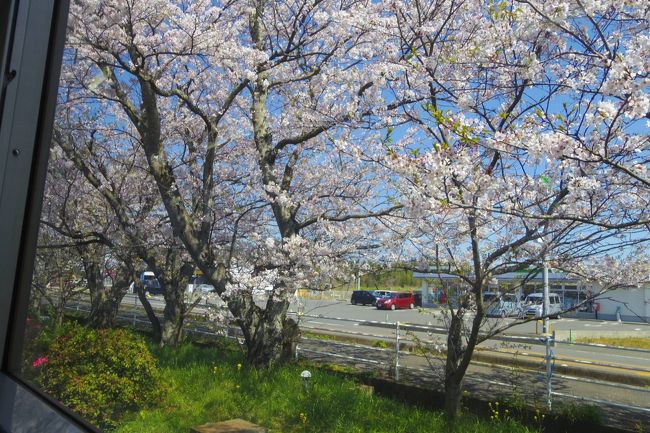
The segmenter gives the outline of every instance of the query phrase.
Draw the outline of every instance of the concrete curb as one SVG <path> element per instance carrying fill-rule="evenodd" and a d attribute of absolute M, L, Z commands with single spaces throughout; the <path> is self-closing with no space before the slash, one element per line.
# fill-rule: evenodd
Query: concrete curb
<path fill-rule="evenodd" d="M 611 367 L 605 367 L 594 365 L 586 366 L 566 365 L 559 361 L 554 364 L 554 373 L 559 374 L 641 387 L 650 387 L 650 374 L 646 377 L 624 370 L 610 371 Z M 536 354 L 528 354 L 524 356 L 517 356 L 513 354 L 490 352 L 478 347 L 474 352 L 473 361 L 530 370 L 539 370 L 540 373 L 544 373 L 544 357 Z M 364 336 L 351 336 L 320 329 L 314 329 L 312 333 L 326 335 L 336 341 L 357 343 L 361 345 L 372 346 L 379 340 L 384 341 L 394 347 L 394 339 L 380 338 L 375 338 Z M 408 351 L 410 355 L 415 355 L 416 346 L 411 343 L 400 343 L 400 350 Z"/>
<path fill-rule="evenodd" d="M 492 340 L 513 342 L 531 344 L 543 344 L 543 340 L 541 335 L 529 334 L 518 334 L 508 333 L 506 334 L 501 334 L 491 337 Z M 448 332 L 445 328 L 423 325 L 416 325 L 405 323 L 400 323 L 400 330 L 405 331 L 421 331 L 419 332 L 430 331 L 437 334 L 445 334 Z M 387 323 L 367 321 L 359 324 L 360 326 L 377 327 L 389 329 L 395 329 L 395 323 Z"/>
<path fill-rule="evenodd" d="M 617 383 L 642 387 L 650 386 L 650 375 L 645 377 L 624 370 L 616 371 L 609 371 L 611 367 L 610 368 L 597 366 L 580 366 L 564 364 L 560 361 L 554 363 L 554 373 L 559 374 L 609 382 Z M 489 353 L 484 350 L 478 349 L 474 354 L 473 360 L 487 363 L 512 366 L 514 368 L 521 368 L 533 370 L 538 370 L 545 375 L 544 357 L 536 354 L 529 354 L 524 357 L 516 357 L 512 355 L 492 352 Z M 538 360 L 530 359 L 532 358 L 538 358 Z"/>

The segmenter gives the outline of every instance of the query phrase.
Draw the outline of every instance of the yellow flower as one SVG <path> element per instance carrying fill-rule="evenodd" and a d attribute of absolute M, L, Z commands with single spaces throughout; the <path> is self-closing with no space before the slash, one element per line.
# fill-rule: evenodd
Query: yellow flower
<path fill-rule="evenodd" d="M 237 370 L 240 371 L 242 367 L 242 365 L 243 364 L 239 363 L 237 365 Z"/>

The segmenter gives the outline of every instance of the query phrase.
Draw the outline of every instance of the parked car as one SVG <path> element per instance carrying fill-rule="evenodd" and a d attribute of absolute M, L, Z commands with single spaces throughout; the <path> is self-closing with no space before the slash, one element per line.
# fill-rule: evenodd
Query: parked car
<path fill-rule="evenodd" d="M 510 316 L 520 316 L 522 313 L 523 307 L 517 296 L 513 294 L 508 294 L 496 295 L 490 298 L 486 301 L 487 292 L 484 296 L 484 304 L 487 304 L 487 309 L 486 314 L 487 316 L 504 318 Z"/>
<path fill-rule="evenodd" d="M 154 272 L 144 272 L 141 277 L 141 280 L 143 283 L 145 291 L 152 295 L 159 295 L 164 293 L 161 287 L 159 282 L 153 273 Z"/>
<path fill-rule="evenodd" d="M 154 273 L 150 271 L 144 271 L 140 276 L 140 280 L 143 285 L 145 291 L 153 295 L 163 294 L 163 290 L 160 285 Z M 135 293 L 135 287 L 134 283 L 131 283 L 128 290 L 129 293 Z"/>
<path fill-rule="evenodd" d="M 540 317 L 543 315 L 543 300 L 544 298 L 543 293 L 532 293 L 527 296 L 525 300 L 525 312 L 527 316 Z M 555 318 L 559 318 L 562 307 L 560 296 L 554 293 L 549 293 L 549 309 L 547 314 Z"/>
<path fill-rule="evenodd" d="M 360 290 L 356 290 L 352 292 L 350 304 L 355 305 L 360 304 L 365 305 L 369 304 L 374 305 L 376 298 L 374 294 L 370 291 Z"/>
<path fill-rule="evenodd" d="M 422 293 L 420 292 L 416 292 L 413 294 L 415 302 L 414 303 L 416 307 L 422 307 Z"/>
<path fill-rule="evenodd" d="M 384 297 L 377 300 L 376 305 L 377 309 L 389 309 L 393 310 L 401 308 L 408 308 L 413 309 L 415 306 L 415 299 L 412 293 L 404 292 L 391 292 Z"/>
<path fill-rule="evenodd" d="M 391 291 L 379 290 L 372 291 L 372 292 L 376 299 L 372 306 L 375 306 L 376 304 L 376 300 L 377 300 L 384 297 L 390 293 L 392 293 Z"/>

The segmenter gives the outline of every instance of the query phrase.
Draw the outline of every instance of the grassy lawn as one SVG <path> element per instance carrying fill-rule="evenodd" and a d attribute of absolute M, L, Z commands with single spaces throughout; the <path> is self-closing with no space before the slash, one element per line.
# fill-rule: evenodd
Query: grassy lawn
<path fill-rule="evenodd" d="M 237 418 L 241 418 L 267 427 L 270 432 L 338 432 L 343 433 L 366 432 L 407 433 L 428 432 L 527 432 L 532 431 L 510 419 L 480 420 L 471 416 L 463 416 L 452 429 L 447 428 L 442 414 L 416 408 L 387 399 L 364 393 L 354 381 L 342 378 L 331 372 L 300 364 L 271 371 L 259 371 L 241 366 L 241 354 L 228 347 L 207 347 L 187 344 L 175 349 L 152 347 L 166 381 L 165 390 L 157 406 L 132 415 L 118 428 L 117 432 L 188 432 L 191 426 Z M 303 390 L 299 372 L 307 368 L 313 373 L 308 389 Z"/>
<path fill-rule="evenodd" d="M 650 349 L 650 338 L 646 337 L 645 338 L 639 337 L 600 337 L 596 338 L 586 337 L 582 337 L 575 340 L 578 342 L 583 343 L 588 343 L 603 344 L 613 346 L 618 346 L 625 347 L 646 349 Z"/>

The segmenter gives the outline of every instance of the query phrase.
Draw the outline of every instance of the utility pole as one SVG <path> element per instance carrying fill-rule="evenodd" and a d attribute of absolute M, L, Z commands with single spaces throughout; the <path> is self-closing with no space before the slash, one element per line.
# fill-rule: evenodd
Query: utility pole
<path fill-rule="evenodd" d="M 552 408 L 551 389 L 552 366 L 551 361 L 552 356 L 551 351 L 551 338 L 549 326 L 549 276 L 548 257 L 546 252 L 544 252 L 543 259 L 543 332 L 545 340 L 546 352 L 545 363 L 546 361 L 546 387 L 547 407 L 550 412 Z"/>

